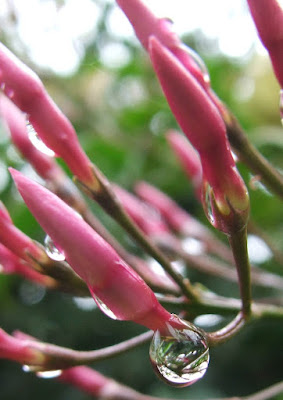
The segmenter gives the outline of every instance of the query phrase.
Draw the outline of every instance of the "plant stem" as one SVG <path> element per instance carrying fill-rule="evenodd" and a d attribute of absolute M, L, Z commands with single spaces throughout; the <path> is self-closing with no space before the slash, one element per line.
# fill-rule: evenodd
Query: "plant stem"
<path fill-rule="evenodd" d="M 239 123 L 233 114 L 230 111 L 229 117 L 226 121 L 227 132 L 229 140 L 232 146 L 240 160 L 247 165 L 254 174 L 259 175 L 262 182 L 269 190 L 278 196 L 283 200 L 283 177 L 262 155 L 251 143 L 247 137 Z"/>
<path fill-rule="evenodd" d="M 251 303 L 252 299 L 251 292 L 251 281 L 250 266 L 247 248 L 247 229 L 245 228 L 229 236 L 228 236 L 230 244 L 234 257 L 236 265 L 238 275 L 239 285 L 242 302 L 242 309 L 244 319 L 249 319 L 251 312 Z"/>

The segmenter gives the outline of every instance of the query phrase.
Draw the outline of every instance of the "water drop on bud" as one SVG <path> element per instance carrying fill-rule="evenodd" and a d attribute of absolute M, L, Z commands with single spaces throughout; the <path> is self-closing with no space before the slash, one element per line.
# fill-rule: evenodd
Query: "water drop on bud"
<path fill-rule="evenodd" d="M 64 261 L 65 259 L 65 255 L 62 251 L 57 248 L 51 238 L 47 235 L 46 236 L 44 242 L 45 249 L 46 253 L 52 260 L 57 261 Z"/>
<path fill-rule="evenodd" d="M 40 371 L 36 372 L 36 376 L 40 378 L 49 379 L 57 378 L 58 377 L 62 374 L 62 370 L 53 370 L 49 371 Z"/>
<path fill-rule="evenodd" d="M 43 153 L 44 154 L 50 157 L 54 157 L 55 155 L 54 151 L 52 150 L 48 147 L 45 144 L 40 138 L 34 128 L 32 124 L 27 120 L 26 125 L 29 139 L 36 149 Z"/>
<path fill-rule="evenodd" d="M 283 89 L 281 89 L 280 92 L 280 100 L 279 105 L 281 120 L 282 126 L 283 124 Z"/>
<path fill-rule="evenodd" d="M 168 324 L 168 330 L 169 334 L 163 335 L 157 330 L 154 335 L 150 347 L 150 359 L 154 369 L 158 376 L 168 384 L 175 387 L 183 387 L 191 385 L 203 377 L 206 372 L 209 362 L 209 349 L 203 333 L 193 325 L 188 322 L 179 320 L 185 327 L 181 329 L 177 329 Z"/>

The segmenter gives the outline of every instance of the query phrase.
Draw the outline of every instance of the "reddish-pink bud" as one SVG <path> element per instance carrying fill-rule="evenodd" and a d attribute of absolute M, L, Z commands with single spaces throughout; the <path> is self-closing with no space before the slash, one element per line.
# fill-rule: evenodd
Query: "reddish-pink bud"
<path fill-rule="evenodd" d="M 79 366 L 64 370 L 59 377 L 58 380 L 76 387 L 91 395 L 99 398 L 103 390 L 109 384 L 113 385 L 114 381 L 110 379 L 105 377 L 98 372 L 88 367 L 84 366 Z"/>
<path fill-rule="evenodd" d="M 178 36 L 172 29 L 173 22 L 167 18 L 157 18 L 154 14 L 141 0 L 116 0 L 118 4 L 125 14 L 134 28 L 136 35 L 146 50 L 149 48 L 149 40 L 150 36 L 154 36 L 177 57 L 182 64 L 190 71 L 199 82 L 203 86 L 207 89 L 209 88 L 209 80 L 207 71 L 201 59 L 196 54 L 196 53 L 182 43 Z"/>
<path fill-rule="evenodd" d="M 146 235 L 158 238 L 166 235 L 170 234 L 168 227 L 161 218 L 157 210 L 153 208 L 147 204 L 143 202 L 134 195 L 128 192 L 117 185 L 113 185 L 114 191 L 120 201 L 129 215 Z"/>
<path fill-rule="evenodd" d="M 205 91 L 190 73 L 156 38 L 151 37 L 149 49 L 153 65 L 172 111 L 183 131 L 199 154 L 202 166 L 205 189 L 205 196 L 209 197 L 209 201 L 214 202 L 213 211 L 214 216 L 210 220 L 212 224 L 227 233 L 239 228 L 238 224 L 234 227 L 235 213 L 241 213 L 241 226 L 245 225 L 247 220 L 249 205 L 247 190 L 240 176 L 237 172 L 226 135 L 226 128 L 218 110 Z M 226 222 L 220 221 L 223 216 Z"/>
<path fill-rule="evenodd" d="M 29 255 L 38 260 L 45 260 L 46 256 L 44 252 L 26 235 L 17 228 L 15 226 L 10 218 L 7 210 L 1 201 L 0 204 L 0 242 L 12 252 L 19 257 L 29 262 L 30 260 Z"/>
<path fill-rule="evenodd" d="M 87 284 L 92 294 L 108 307 L 117 318 L 125 320 L 131 320 L 144 325 L 151 329 L 162 329 L 172 316 L 159 304 L 154 294 L 138 274 L 125 263 L 108 243 L 103 240 L 78 214 L 50 191 L 25 177 L 17 171 L 11 170 L 12 175 L 23 198 L 29 208 L 44 230 L 63 251 L 70 265 Z"/>
<path fill-rule="evenodd" d="M 84 183 L 96 188 L 97 184 L 92 172 L 91 163 L 81 147 L 73 127 L 70 122 L 57 106 L 48 94 L 38 76 L 9 51 L 4 45 L 0 43 L 0 83 L 5 94 L 24 112 L 28 114 L 29 121 L 45 144 L 66 162 L 72 172 Z"/>
<path fill-rule="evenodd" d="M 0 329 L 0 358 L 3 358 L 16 361 L 22 364 L 35 365 L 40 365 L 45 357 L 36 350 L 32 348 L 30 340 L 22 340 L 14 337 L 5 332 L 4 330 Z"/>
<path fill-rule="evenodd" d="M 153 186 L 145 182 L 139 182 L 135 187 L 135 191 L 142 199 L 155 207 L 160 213 L 167 222 L 172 229 L 182 234 L 186 235 L 190 235 L 198 237 L 202 237 L 206 229 L 195 219 L 184 210 L 177 205 L 172 199 Z"/>
<path fill-rule="evenodd" d="M 0 267 L 1 265 L 0 272 L 7 274 L 15 274 L 20 275 L 27 279 L 35 282 L 40 284 L 44 286 L 50 286 L 54 287 L 54 283 L 53 279 L 47 276 L 41 274 L 36 271 L 21 259 L 13 253 L 10 250 L 0 243 Z"/>
<path fill-rule="evenodd" d="M 52 157 L 50 157 L 40 151 L 33 145 L 28 136 L 25 114 L 20 111 L 6 96 L 0 96 L 0 113 L 7 125 L 9 129 L 13 143 L 27 161 L 32 165 L 39 175 L 43 177 L 43 179 L 50 179 L 53 177 L 58 177 L 62 172 Z"/>
<path fill-rule="evenodd" d="M 283 7 L 279 0 L 248 0 L 249 7 L 256 26 L 261 40 L 268 51 L 272 62 L 275 74 L 280 84 L 281 88 L 283 88 Z"/>
<path fill-rule="evenodd" d="M 171 130 L 167 133 L 166 137 L 168 142 L 178 158 L 187 176 L 191 180 L 197 196 L 199 198 L 201 197 L 202 185 L 202 168 L 198 153 L 195 150 L 187 139 L 187 138 L 182 135 L 176 131 Z"/>

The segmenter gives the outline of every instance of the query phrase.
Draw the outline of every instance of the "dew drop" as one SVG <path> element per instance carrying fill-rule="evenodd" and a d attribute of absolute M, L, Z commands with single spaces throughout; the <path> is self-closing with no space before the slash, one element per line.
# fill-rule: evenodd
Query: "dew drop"
<path fill-rule="evenodd" d="M 27 128 L 28 135 L 31 142 L 37 150 L 38 150 L 44 154 L 51 157 L 54 157 L 55 155 L 54 151 L 47 147 L 44 143 L 40 138 L 34 128 L 31 123 L 27 120 L 26 124 Z"/>
<path fill-rule="evenodd" d="M 33 372 L 33 367 L 32 367 L 28 365 L 23 365 L 22 368 L 23 371 L 27 373 L 32 372 Z"/>
<path fill-rule="evenodd" d="M 185 51 L 190 57 L 192 59 L 196 66 L 199 70 L 201 72 L 203 81 L 206 87 L 210 86 L 210 76 L 207 68 L 204 62 L 200 56 L 191 48 L 188 46 L 184 44 L 181 45 L 181 50 Z"/>
<path fill-rule="evenodd" d="M 210 185 L 206 182 L 204 184 L 203 198 L 204 200 L 204 210 L 208 219 L 210 223 L 214 226 L 215 222 L 215 218 L 214 218 L 212 206 L 211 201 L 211 195 L 212 189 Z"/>
<path fill-rule="evenodd" d="M 209 349 L 203 334 L 193 325 L 185 321 L 181 321 L 185 328 L 181 329 L 177 329 L 168 324 L 169 335 L 163 335 L 158 331 L 155 332 L 150 347 L 150 359 L 154 369 L 158 376 L 168 384 L 175 387 L 183 387 L 191 385 L 203 377 L 208 367 L 209 361 Z"/>
<path fill-rule="evenodd" d="M 36 376 L 42 378 L 46 379 L 50 379 L 59 377 L 62 373 L 62 370 L 53 370 L 49 371 L 40 371 L 36 372 Z"/>
<path fill-rule="evenodd" d="M 65 256 L 64 252 L 63 252 L 56 247 L 53 241 L 50 237 L 51 236 L 46 235 L 44 242 L 46 254 L 53 260 L 56 261 L 63 261 L 65 260 Z"/>
<path fill-rule="evenodd" d="M 118 320 L 119 319 L 117 315 L 115 315 L 113 311 L 109 309 L 109 307 L 98 298 L 95 294 L 90 286 L 88 286 L 91 294 L 96 303 L 98 307 L 105 315 L 114 320 Z"/>
<path fill-rule="evenodd" d="M 280 100 L 279 104 L 280 112 L 282 126 L 283 124 L 283 89 L 281 89 L 280 92 Z"/>

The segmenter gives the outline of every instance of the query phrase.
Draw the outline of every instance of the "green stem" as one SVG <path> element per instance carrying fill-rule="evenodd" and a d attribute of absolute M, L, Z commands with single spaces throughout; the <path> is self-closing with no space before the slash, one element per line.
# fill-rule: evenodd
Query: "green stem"
<path fill-rule="evenodd" d="M 230 244 L 234 257 L 236 265 L 238 276 L 240 292 L 242 302 L 242 306 L 243 318 L 248 319 L 251 314 L 251 303 L 252 299 L 251 290 L 251 279 L 249 258 L 247 248 L 247 229 L 245 228 L 241 230 L 228 236 Z"/>
<path fill-rule="evenodd" d="M 249 168 L 254 174 L 259 175 L 262 182 L 269 190 L 278 196 L 283 200 L 283 177 L 263 156 L 251 143 L 248 139 L 242 128 L 239 123 L 234 116 L 230 112 L 228 122 L 226 122 L 227 132 L 229 140 L 234 150 L 241 161 L 246 164 Z"/>

